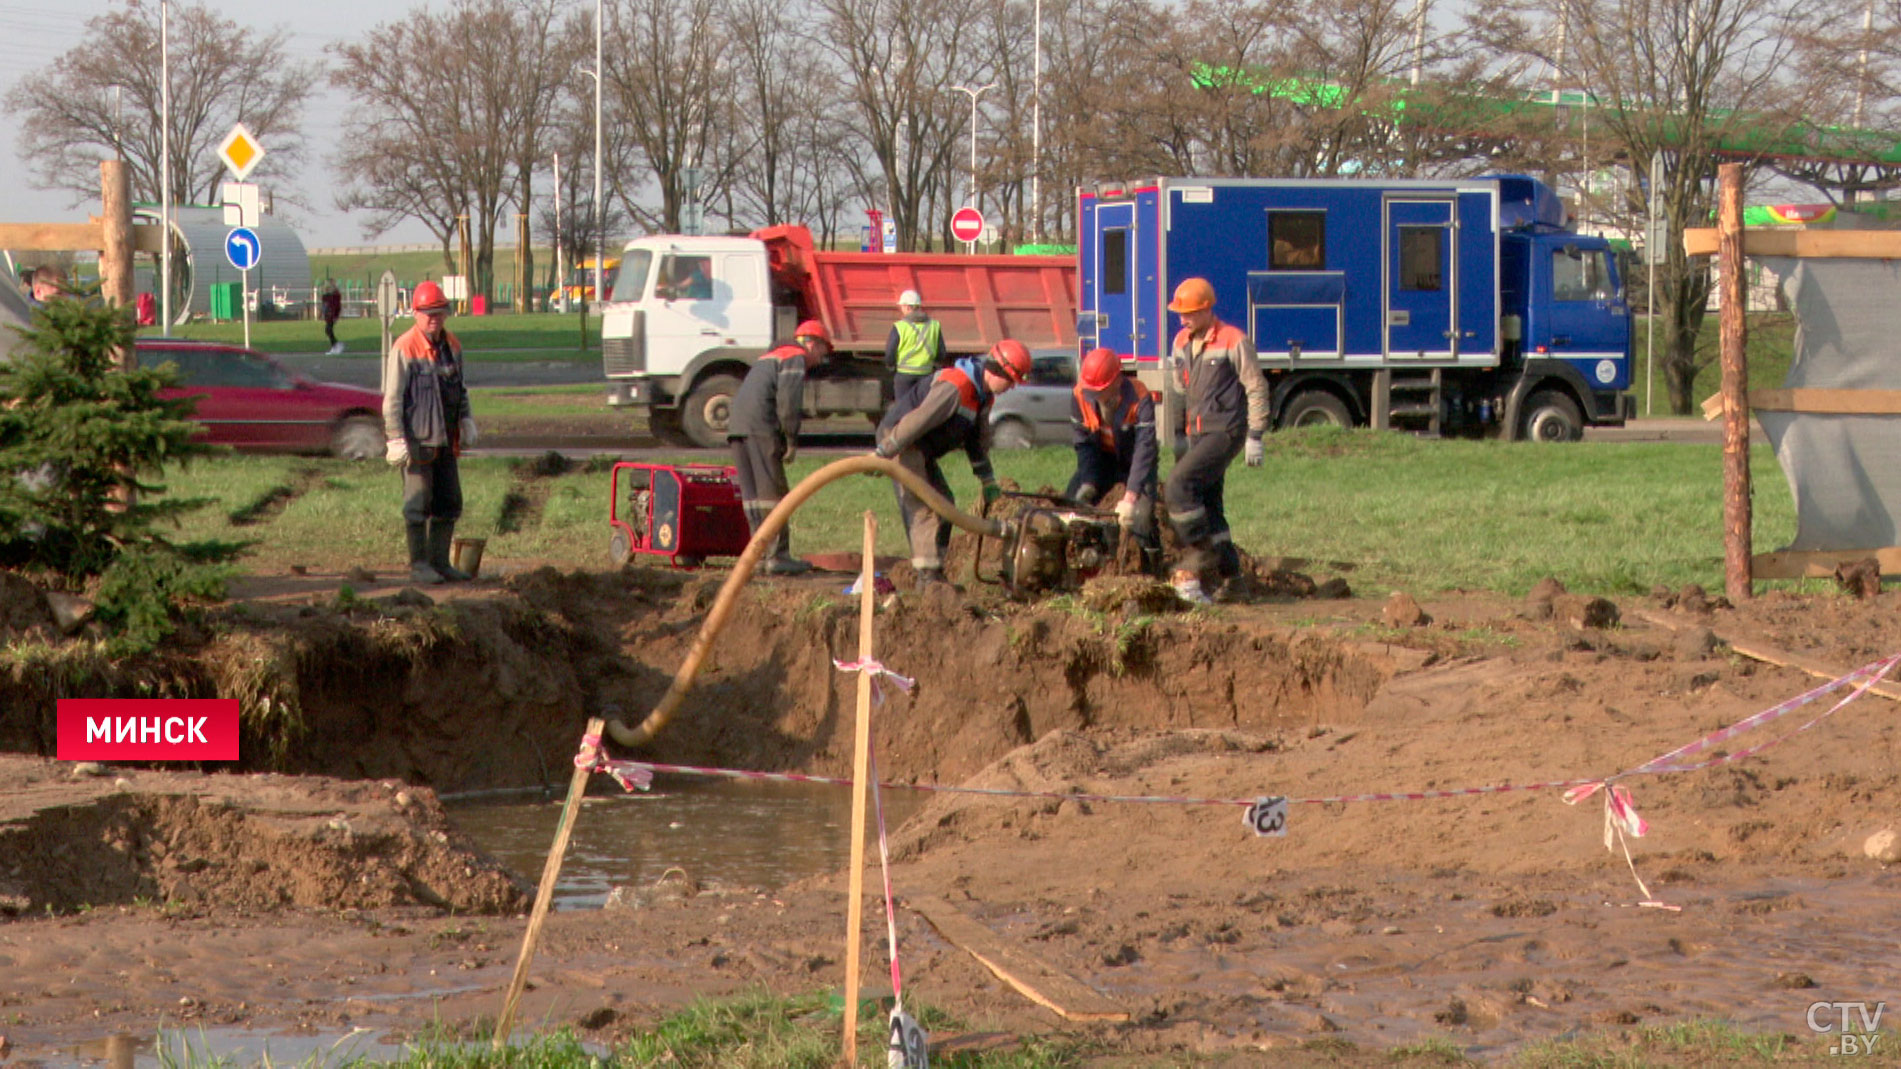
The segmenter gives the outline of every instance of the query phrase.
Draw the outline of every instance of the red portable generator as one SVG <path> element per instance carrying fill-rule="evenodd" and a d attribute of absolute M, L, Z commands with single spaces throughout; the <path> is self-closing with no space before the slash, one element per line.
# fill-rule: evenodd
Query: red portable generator
<path fill-rule="evenodd" d="M 616 566 L 625 564 L 637 553 L 667 557 L 672 566 L 686 568 L 697 567 L 710 556 L 739 556 L 750 541 L 750 530 L 742 506 L 733 466 L 620 462 L 612 468 L 610 498 L 610 554 Z"/>

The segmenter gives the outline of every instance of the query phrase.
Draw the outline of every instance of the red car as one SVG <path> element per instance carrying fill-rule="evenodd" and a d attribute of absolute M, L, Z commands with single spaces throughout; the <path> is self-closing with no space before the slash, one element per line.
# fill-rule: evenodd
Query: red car
<path fill-rule="evenodd" d="M 168 397 L 193 396 L 198 399 L 194 420 L 204 425 L 202 440 L 247 451 L 311 453 L 327 452 L 350 460 L 381 458 L 385 449 L 380 392 L 353 386 L 315 382 L 283 367 L 267 355 L 237 346 L 163 338 L 139 338 L 136 345 L 140 367 L 176 364 L 182 385 L 163 392 Z"/>

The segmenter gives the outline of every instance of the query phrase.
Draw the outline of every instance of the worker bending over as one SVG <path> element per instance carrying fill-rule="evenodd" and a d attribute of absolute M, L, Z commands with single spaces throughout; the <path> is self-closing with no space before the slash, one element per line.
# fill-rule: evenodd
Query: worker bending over
<path fill-rule="evenodd" d="M 1026 380 L 1032 363 L 1028 350 L 1013 338 L 998 342 L 984 359 L 965 358 L 936 373 L 930 387 L 895 402 L 879 426 L 876 455 L 899 463 L 924 477 L 945 499 L 953 498 L 937 460 L 960 446 L 968 455 L 972 470 L 982 485 L 982 498 L 986 507 L 1002 495 L 987 455 L 988 417 L 994 398 Z M 949 540 L 950 524 L 923 504 L 903 483 L 897 483 L 897 495 L 919 584 L 943 581 L 943 555 Z"/>
<path fill-rule="evenodd" d="M 1201 581 L 1201 573 L 1213 562 L 1223 580 L 1238 576 L 1241 567 L 1225 513 L 1223 495 L 1227 467 L 1245 447 L 1247 466 L 1258 467 L 1264 462 L 1263 436 L 1269 419 L 1269 392 L 1251 341 L 1244 331 L 1219 321 L 1214 312 L 1215 290 L 1204 278 L 1189 278 L 1179 284 L 1168 307 L 1181 318 L 1182 327 L 1174 339 L 1166 372 L 1167 388 L 1181 393 L 1187 446 L 1172 470 L 1163 493 L 1170 520 L 1186 550 L 1172 577 L 1176 592 L 1191 603 L 1210 603 Z"/>
<path fill-rule="evenodd" d="M 1066 490 L 1067 498 L 1092 508 L 1102 502 L 1105 494 L 1119 484 L 1125 489 L 1113 507 L 1121 528 L 1137 539 L 1147 552 L 1160 551 L 1154 525 L 1159 450 L 1156 437 L 1153 395 L 1144 385 L 1123 373 L 1120 357 L 1108 348 L 1095 348 L 1085 355 L 1071 400 L 1072 440 L 1076 457 L 1076 471 Z"/>
<path fill-rule="evenodd" d="M 771 350 L 753 364 L 732 399 L 728 425 L 728 440 L 732 449 L 746 520 L 754 534 L 790 489 L 784 466 L 794 458 L 803 414 L 803 394 L 806 372 L 818 366 L 831 352 L 830 338 L 822 323 L 809 319 L 796 328 L 794 341 Z M 762 570 L 768 574 L 796 574 L 808 571 L 811 565 L 790 555 L 789 525 L 781 530 Z"/>

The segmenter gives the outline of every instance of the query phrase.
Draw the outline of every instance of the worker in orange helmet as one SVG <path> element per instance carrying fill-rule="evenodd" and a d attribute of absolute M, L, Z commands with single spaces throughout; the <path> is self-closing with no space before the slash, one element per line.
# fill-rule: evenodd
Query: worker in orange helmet
<path fill-rule="evenodd" d="M 1163 491 L 1170 520 L 1186 550 L 1171 579 L 1177 594 L 1191 603 L 1209 604 L 1201 574 L 1213 563 L 1224 581 L 1239 575 L 1240 562 L 1227 521 L 1223 499 L 1226 469 L 1244 449 L 1248 467 L 1258 467 L 1265 461 L 1262 438 L 1269 424 L 1269 391 L 1250 338 L 1243 330 L 1221 322 L 1214 313 L 1215 291 L 1205 278 L 1189 278 L 1178 284 L 1168 308 L 1182 319 L 1165 370 L 1167 390 L 1181 395 L 1186 449 L 1178 458 Z"/>
<path fill-rule="evenodd" d="M 790 489 L 784 466 L 794 458 L 803 414 L 803 393 L 806 373 L 819 365 L 832 352 L 828 331 L 817 319 L 799 323 L 792 342 L 773 349 L 756 360 L 732 398 L 728 426 L 728 442 L 732 448 L 744 513 L 754 533 Z M 772 553 L 762 568 L 768 574 L 798 574 L 809 570 L 810 564 L 789 554 L 789 527 L 780 530 Z"/>
<path fill-rule="evenodd" d="M 995 397 L 1026 381 L 1032 368 L 1028 348 L 1012 338 L 996 343 L 984 358 L 965 357 L 936 373 L 930 386 L 896 402 L 885 414 L 877 433 L 876 455 L 899 463 L 921 475 L 948 500 L 953 497 L 937 460 L 960 446 L 969 458 L 973 474 L 980 480 L 985 508 L 1002 496 L 988 457 L 989 412 Z M 909 538 L 912 562 L 920 584 L 943 581 L 942 559 L 949 540 L 950 526 L 899 482 L 896 493 Z"/>
<path fill-rule="evenodd" d="M 1072 439 L 1077 467 L 1065 495 L 1083 505 L 1096 506 L 1107 492 L 1118 485 L 1124 488 L 1114 507 L 1120 527 L 1135 537 L 1146 550 L 1159 551 L 1154 525 L 1159 450 L 1157 442 L 1153 395 L 1144 385 L 1124 373 L 1120 356 L 1108 348 L 1095 348 L 1084 356 L 1071 400 Z"/>
<path fill-rule="evenodd" d="M 403 469 L 404 504 L 411 582 L 426 584 L 468 580 L 472 576 L 450 565 L 453 532 L 464 507 L 457 458 L 462 449 L 475 446 L 477 432 L 468 400 L 461 344 L 445 326 L 451 305 L 437 282 L 425 281 L 417 285 L 410 300 L 416 324 L 396 339 L 385 357 L 383 410 L 389 462 Z"/>

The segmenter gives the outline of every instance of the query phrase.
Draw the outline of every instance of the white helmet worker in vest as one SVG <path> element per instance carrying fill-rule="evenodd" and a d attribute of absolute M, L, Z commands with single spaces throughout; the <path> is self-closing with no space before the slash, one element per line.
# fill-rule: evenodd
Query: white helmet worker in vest
<path fill-rule="evenodd" d="M 911 393 L 928 390 L 937 371 L 949 365 L 940 324 L 924 313 L 920 293 L 907 288 L 898 298 L 899 318 L 894 324 L 887 340 L 885 358 L 886 368 L 893 373 L 894 403 L 905 401 Z"/>

